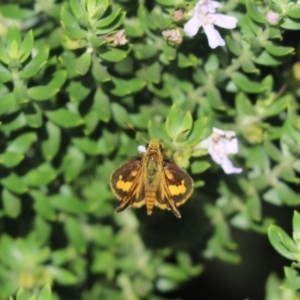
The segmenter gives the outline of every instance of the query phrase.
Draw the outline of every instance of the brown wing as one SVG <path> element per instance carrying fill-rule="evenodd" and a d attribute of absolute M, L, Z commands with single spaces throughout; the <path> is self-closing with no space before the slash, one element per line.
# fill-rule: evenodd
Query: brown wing
<path fill-rule="evenodd" d="M 117 208 L 116 207 L 116 212 L 120 212 L 130 205 L 137 207 L 143 206 L 144 202 L 145 194 L 142 179 L 142 173 L 143 171 L 140 158 L 133 158 L 126 163 L 114 172 L 111 176 L 110 185 L 113 192 L 116 196 L 121 202 Z"/>
<path fill-rule="evenodd" d="M 176 217 L 180 218 L 181 216 L 177 208 L 179 206 L 186 202 L 191 195 L 193 191 L 193 181 L 191 177 L 181 169 L 173 162 L 165 161 L 164 164 L 164 175 L 161 182 L 160 187 L 156 195 L 157 201 L 156 205 L 162 209 L 166 209 L 171 210 Z"/>

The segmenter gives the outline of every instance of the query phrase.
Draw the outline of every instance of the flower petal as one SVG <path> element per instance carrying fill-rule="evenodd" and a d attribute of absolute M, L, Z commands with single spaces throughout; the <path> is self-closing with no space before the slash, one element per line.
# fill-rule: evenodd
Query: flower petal
<path fill-rule="evenodd" d="M 199 29 L 202 25 L 202 23 L 201 21 L 196 14 L 184 25 L 184 31 L 188 36 L 192 37 L 196 35 Z"/>
<path fill-rule="evenodd" d="M 238 142 L 237 138 L 234 138 L 230 140 L 223 139 L 223 143 L 225 152 L 228 154 L 234 154 L 238 153 Z"/>
<path fill-rule="evenodd" d="M 216 133 L 222 136 L 226 135 L 225 134 L 225 131 L 224 131 L 221 129 L 214 127 L 212 129 L 213 133 Z"/>
<path fill-rule="evenodd" d="M 207 1 L 199 1 L 196 5 L 196 7 L 197 11 L 202 13 L 203 14 L 214 13 L 216 12 L 216 8 L 222 7 L 222 6 L 219 2 L 215 1 L 205 0 Z"/>
<path fill-rule="evenodd" d="M 228 157 L 224 157 L 224 158 L 221 165 L 222 168 L 226 174 L 240 173 L 242 172 L 242 168 L 238 168 L 234 167 L 232 163 L 229 159 Z"/>
<path fill-rule="evenodd" d="M 199 149 L 200 148 L 204 149 L 208 149 L 210 145 L 211 141 L 211 137 L 209 137 L 203 140 L 198 144 L 195 146 L 195 149 Z"/>
<path fill-rule="evenodd" d="M 225 41 L 224 40 L 219 33 L 214 27 L 213 25 L 209 24 L 203 26 L 205 33 L 208 39 L 209 46 L 213 49 L 219 46 L 223 46 L 225 45 Z"/>
<path fill-rule="evenodd" d="M 214 24 L 220 27 L 228 29 L 232 29 L 235 28 L 238 21 L 238 19 L 232 16 L 228 16 L 223 14 L 214 14 L 214 18 L 215 18 Z"/>
<path fill-rule="evenodd" d="M 143 145 L 139 145 L 137 149 L 139 153 L 145 153 L 147 151 L 145 146 Z"/>
<path fill-rule="evenodd" d="M 208 149 L 208 151 L 213 161 L 216 162 L 216 163 L 221 165 L 222 164 L 224 159 L 224 155 L 221 154 L 220 151 L 217 150 L 220 150 L 215 148 L 213 142 Z M 225 157 L 227 158 L 226 155 Z"/>

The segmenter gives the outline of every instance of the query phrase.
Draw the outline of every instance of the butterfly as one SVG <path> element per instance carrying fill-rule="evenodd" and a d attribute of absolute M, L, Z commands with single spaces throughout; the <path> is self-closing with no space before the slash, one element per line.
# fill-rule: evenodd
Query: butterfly
<path fill-rule="evenodd" d="M 110 185 L 111 189 L 117 198 L 121 201 L 115 211 L 118 212 L 122 211 L 129 206 L 140 207 L 145 204 L 147 210 L 147 214 L 151 216 L 154 206 L 164 209 L 171 210 L 176 217 L 181 218 L 181 215 L 177 207 L 186 202 L 192 193 L 194 184 L 192 179 L 186 172 L 181 169 L 173 162 L 164 158 L 164 152 L 161 143 L 158 139 L 151 139 L 148 144 L 146 149 L 141 157 L 131 159 L 111 174 Z"/>

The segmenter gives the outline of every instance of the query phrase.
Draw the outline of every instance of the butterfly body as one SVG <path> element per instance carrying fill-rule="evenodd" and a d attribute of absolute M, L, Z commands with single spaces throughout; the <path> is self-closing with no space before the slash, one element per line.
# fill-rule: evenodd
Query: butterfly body
<path fill-rule="evenodd" d="M 191 196 L 193 189 L 193 181 L 189 175 L 182 170 L 174 163 L 164 159 L 163 151 L 159 139 L 151 139 L 145 153 L 143 153 L 141 158 L 134 158 L 130 160 L 114 172 L 111 176 L 111 188 L 114 193 L 121 201 L 119 205 L 116 209 L 117 213 L 129 206 L 139 207 L 146 204 L 147 214 L 151 215 L 155 205 L 162 209 L 167 209 L 172 211 L 175 216 L 181 217 L 177 207 L 185 202 Z"/>

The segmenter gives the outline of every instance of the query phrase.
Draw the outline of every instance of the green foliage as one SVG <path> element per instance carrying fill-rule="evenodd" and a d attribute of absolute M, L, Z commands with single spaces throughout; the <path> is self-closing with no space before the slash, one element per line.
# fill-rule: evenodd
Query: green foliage
<path fill-rule="evenodd" d="M 300 255 L 299 240 L 300 242 L 300 214 L 295 210 L 293 217 L 293 238 L 290 238 L 285 231 L 278 226 L 272 225 L 269 227 L 268 232 L 269 239 L 273 247 L 283 256 L 288 259 L 293 261 L 291 267 L 284 267 L 285 277 L 282 287 L 288 290 L 298 290 L 300 286 L 300 278 L 298 270 L 300 265 L 299 263 Z"/>
<path fill-rule="evenodd" d="M 266 286 L 266 300 L 292 299 L 285 291 L 299 289 L 299 215 L 295 212 L 293 220 L 293 240 L 278 225 L 271 225 L 277 220 L 265 210 L 266 203 L 275 207 L 297 207 L 300 203 L 299 193 L 300 151 L 299 83 L 300 77 L 299 55 L 300 5 L 294 1 L 224 1 L 218 12 L 239 19 L 235 29 L 218 29 L 226 42 L 226 46 L 210 49 L 202 27 L 194 38 L 186 37 L 183 28 L 192 15 L 195 1 L 166 0 L 146 1 L 122 0 L 36 0 L 32 1 L 9 1 L 0 5 L 0 289 L 0 299 L 63 299 L 62 289 L 73 299 L 163 299 L 167 292 L 176 292 L 184 284 L 204 272 L 205 260 L 214 258 L 237 265 L 242 259 L 231 227 L 268 234 L 270 242 L 281 255 L 293 261 L 292 267 L 285 267 L 284 291 L 277 298 L 280 280 L 271 275 Z M 165 156 L 187 171 L 194 180 L 194 194 L 180 209 L 183 218 L 176 221 L 169 211 L 154 210 L 153 216 L 147 217 L 143 206 L 138 211 L 131 207 L 119 214 L 114 213 L 117 202 L 109 187 L 110 174 L 129 158 L 138 155 L 137 146 L 150 138 L 161 138 Z M 224 161 L 217 163 L 212 151 L 223 158 L 230 154 L 234 166 L 242 167 L 242 173 L 228 175 L 224 173 Z M 232 130 L 236 133 L 241 152 L 224 150 L 236 136 L 226 137 Z M 267 18 L 270 11 L 278 13 L 278 20 L 273 23 Z M 127 124 L 142 132 L 135 137 Z M 212 128 L 219 128 L 224 134 L 217 134 Z"/>

